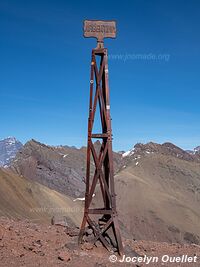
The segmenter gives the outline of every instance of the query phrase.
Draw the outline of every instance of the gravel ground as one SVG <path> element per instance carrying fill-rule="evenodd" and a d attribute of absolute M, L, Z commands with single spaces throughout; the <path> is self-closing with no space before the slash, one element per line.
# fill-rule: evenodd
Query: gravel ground
<path fill-rule="evenodd" d="M 26 220 L 13 220 L 5 218 L 0 218 L 0 267 L 19 267 L 24 266 L 28 267 L 43 266 L 53 267 L 58 266 L 62 267 L 67 266 L 73 267 L 84 266 L 91 267 L 128 266 L 138 267 L 143 266 L 167 266 L 176 267 L 180 266 L 187 267 L 200 266 L 200 246 L 194 245 L 186 245 L 162 243 L 143 241 L 123 240 L 124 246 L 124 253 L 126 256 L 126 260 L 132 262 L 124 263 L 120 263 L 119 260 L 121 260 L 117 254 L 112 255 L 103 248 L 100 244 L 96 247 L 86 242 L 82 247 L 78 247 L 77 242 L 77 235 L 78 229 L 71 229 L 71 231 L 67 231 L 65 227 L 60 226 L 39 224 Z M 164 255 L 164 261 L 169 259 L 178 261 L 173 263 L 165 263 L 161 260 Z M 115 261 L 117 258 L 117 262 L 112 263 L 110 260 Z M 193 262 L 188 262 L 188 260 L 192 260 Z"/>

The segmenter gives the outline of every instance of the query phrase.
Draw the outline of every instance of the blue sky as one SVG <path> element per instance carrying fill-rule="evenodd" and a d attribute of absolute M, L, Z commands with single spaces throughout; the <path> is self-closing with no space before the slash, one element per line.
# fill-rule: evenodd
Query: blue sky
<path fill-rule="evenodd" d="M 117 40 L 104 40 L 109 52 L 109 70 L 110 76 L 111 110 L 114 136 L 113 145 L 115 150 L 126 150 L 132 147 L 135 143 L 152 141 L 161 142 L 170 141 L 186 149 L 190 149 L 200 144 L 200 107 L 199 103 L 200 95 L 200 15 L 200 2 L 192 0 L 145 1 L 139 0 L 125 1 L 102 1 L 102 5 L 95 6 L 95 1 L 29 0 L 30 1 L 12 0 L 0 0 L 0 7 L 0 117 L 1 128 L 0 137 L 15 136 L 23 142 L 33 138 L 52 145 L 63 144 L 81 146 L 86 145 L 89 89 L 89 80 L 91 49 L 97 45 L 95 39 L 83 39 L 82 25 L 83 19 L 117 19 Z"/>

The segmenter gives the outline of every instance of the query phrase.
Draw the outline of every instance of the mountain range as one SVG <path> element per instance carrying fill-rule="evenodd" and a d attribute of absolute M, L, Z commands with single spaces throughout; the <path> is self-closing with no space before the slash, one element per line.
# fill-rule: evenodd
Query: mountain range
<path fill-rule="evenodd" d="M 199 146 L 192 151 L 186 151 L 178 147 L 171 143 L 158 144 L 151 142 L 146 144 L 136 144 L 133 149 L 126 152 L 113 152 L 115 172 L 115 184 L 117 196 L 117 204 L 121 228 L 124 236 L 134 239 L 184 243 L 193 243 L 200 244 L 200 230 L 199 226 L 200 216 L 200 151 Z M 20 196 L 20 194 L 26 196 L 26 200 L 22 202 L 26 203 L 27 207 L 34 202 L 34 207 L 38 207 L 51 205 L 58 207 L 58 202 L 67 207 L 76 203 L 80 211 L 73 214 L 66 213 L 70 221 L 76 222 L 77 227 L 81 219 L 84 200 L 86 155 L 86 147 L 78 148 L 66 146 L 51 146 L 45 145 L 35 140 L 31 140 L 17 151 L 15 158 L 10 159 L 9 167 L 2 169 L 1 176 L 13 177 L 12 178 L 0 179 L 0 187 L 4 188 L 0 196 L 0 209 L 3 213 L 15 217 L 16 213 L 11 207 L 9 198 L 9 194 Z M 101 197 L 99 187 L 97 187 L 96 195 L 93 199 L 93 205 L 101 204 Z M 100 147 L 100 141 L 95 142 L 95 148 L 98 153 Z M 21 202 L 16 201 L 16 208 L 22 209 Z M 7 182 L 7 186 L 2 186 L 6 179 L 14 183 Z M 90 171 L 94 172 L 94 163 L 92 162 Z M 13 188 L 15 183 L 17 190 L 17 194 Z M 31 192 L 32 189 L 32 194 L 24 194 L 24 192 Z M 1 199 L 7 195 L 9 199 Z M 30 217 L 29 211 L 25 217 Z M 44 214 L 37 215 L 42 218 Z M 45 196 L 40 192 L 45 192 Z M 22 217 L 22 212 L 18 212 Z M 57 199 L 65 199 L 62 201 Z"/>

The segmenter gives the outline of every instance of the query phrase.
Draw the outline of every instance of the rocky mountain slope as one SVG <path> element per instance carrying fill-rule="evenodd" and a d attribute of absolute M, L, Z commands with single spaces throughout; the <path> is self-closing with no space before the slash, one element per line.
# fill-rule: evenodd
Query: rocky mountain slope
<path fill-rule="evenodd" d="M 23 177 L 18 176 L 5 169 L 0 169 L 0 216 L 5 216 L 9 218 L 26 218 L 30 219 L 34 221 L 46 222 L 50 223 L 52 216 L 56 216 L 62 214 L 68 217 L 69 222 L 76 225 L 80 225 L 82 214 L 82 207 L 80 202 L 74 202 L 73 199 L 67 196 L 63 195 L 56 191 L 50 189 L 36 182 L 31 181 Z"/>
<path fill-rule="evenodd" d="M 31 140 L 25 144 L 23 148 L 17 155 L 11 166 L 12 170 L 15 170 L 15 172 L 28 178 L 34 181 L 36 181 L 50 188 L 58 191 L 67 195 L 77 197 L 83 192 L 85 187 L 84 183 L 85 167 L 85 150 L 79 150 L 73 147 L 53 147 L 45 145 L 34 140 Z"/>
<path fill-rule="evenodd" d="M 161 145 L 153 143 L 147 144 L 138 144 L 131 150 L 123 154 L 124 165 L 122 170 L 115 175 L 115 183 L 119 216 L 124 236 L 130 236 L 137 240 L 148 240 L 200 244 L 200 230 L 199 226 L 200 218 L 200 165 L 198 157 L 191 155 L 172 144 L 168 143 Z M 101 199 L 100 192 L 98 192 L 92 202 L 99 204 Z"/>
<path fill-rule="evenodd" d="M 37 181 L 42 184 L 52 189 L 54 189 L 62 193 L 75 197 L 83 196 L 85 188 L 86 158 L 86 146 L 79 149 L 74 147 L 62 146 L 52 147 L 54 146 L 48 146 L 34 140 L 31 140 L 24 145 L 23 149 L 19 152 L 14 160 L 11 165 L 11 169 L 20 175 L 22 175 L 32 180 Z M 117 171 L 121 165 L 121 157 L 118 153 L 114 153 L 114 163 Z M 100 148 L 100 143 L 96 141 L 95 145 L 95 149 L 98 151 Z M 94 162 L 91 166 L 91 171 L 94 171 Z"/>
<path fill-rule="evenodd" d="M 19 150 L 22 149 L 23 146 L 22 143 L 17 140 L 13 137 L 8 137 L 8 138 L 1 140 L 0 141 L 0 167 L 4 166 L 8 166 L 13 159 L 16 155 Z"/>

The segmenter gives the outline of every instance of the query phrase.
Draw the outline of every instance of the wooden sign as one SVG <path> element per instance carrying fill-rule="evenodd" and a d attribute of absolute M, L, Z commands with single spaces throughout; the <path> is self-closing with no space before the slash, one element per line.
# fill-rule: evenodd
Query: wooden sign
<path fill-rule="evenodd" d="M 103 20 L 85 20 L 84 23 L 84 37 L 90 37 L 97 38 L 98 42 L 103 42 L 103 39 L 106 38 L 116 38 L 116 21 L 111 21 L 107 20 L 101 21 Z"/>

